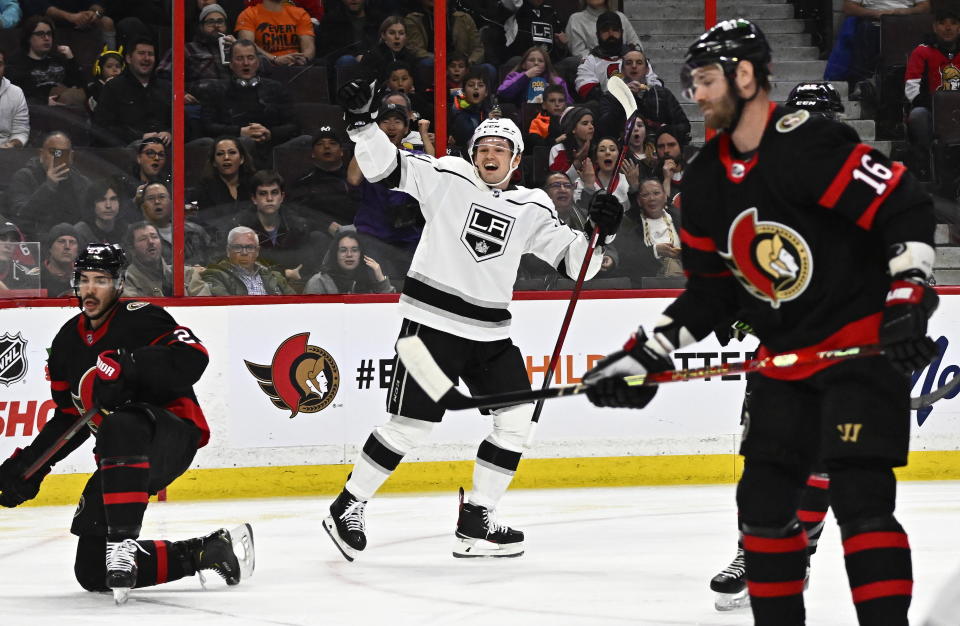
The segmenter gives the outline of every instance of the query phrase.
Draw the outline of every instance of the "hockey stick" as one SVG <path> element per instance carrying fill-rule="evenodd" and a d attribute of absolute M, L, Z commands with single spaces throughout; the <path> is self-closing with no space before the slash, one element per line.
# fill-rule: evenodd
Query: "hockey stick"
<path fill-rule="evenodd" d="M 571 322 L 573 313 L 579 298 L 587 269 L 599 239 L 599 227 L 595 226 L 591 235 L 588 247 L 579 271 L 578 277 L 574 286 L 555 346 L 546 372 L 541 390 L 545 390 L 549 387 L 559 360 L 563 344 Z M 606 191 L 611 194 L 619 177 L 619 171 L 627 151 L 627 145 L 637 119 L 637 105 L 632 93 L 619 76 L 612 76 L 608 81 L 608 91 L 623 107 L 627 120 L 623 143 L 613 175 Z M 539 399 L 536 405 L 531 420 L 536 424 L 539 420 L 543 405 L 543 399 Z"/>
<path fill-rule="evenodd" d="M 960 375 L 956 375 L 951 380 L 940 387 L 926 394 L 911 398 L 910 406 L 911 410 L 919 410 L 927 407 L 942 399 L 957 387 L 960 382 Z"/>
<path fill-rule="evenodd" d="M 22 476 L 23 480 L 28 480 L 48 462 L 74 435 L 80 431 L 95 414 L 99 411 L 99 407 L 93 407 L 78 418 L 35 462 L 28 467 Z"/>
<path fill-rule="evenodd" d="M 443 372 L 419 337 L 411 336 L 398 340 L 396 348 L 400 358 L 409 373 L 433 400 L 446 409 L 457 410 L 473 408 L 493 408 L 585 393 L 589 386 L 583 383 L 535 390 L 524 390 L 470 397 L 463 394 L 456 389 L 453 383 Z M 786 368 L 881 355 L 883 350 L 877 343 L 833 350 L 819 351 L 802 351 L 773 355 L 762 358 L 701 368 L 665 371 L 641 375 L 628 376 L 623 379 L 631 386 L 654 385 L 717 376 Z"/>

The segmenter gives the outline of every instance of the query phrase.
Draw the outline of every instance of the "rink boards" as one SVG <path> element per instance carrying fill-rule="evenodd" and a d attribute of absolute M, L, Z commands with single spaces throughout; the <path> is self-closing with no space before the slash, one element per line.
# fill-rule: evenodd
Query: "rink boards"
<path fill-rule="evenodd" d="M 329 492 L 338 489 L 372 427 L 385 421 L 385 395 L 392 376 L 393 346 L 400 325 L 395 303 L 331 303 L 167 307 L 180 324 L 190 327 L 208 348 L 212 360 L 196 390 L 212 431 L 210 444 L 199 451 L 192 470 L 169 489 L 170 499 L 288 495 Z M 560 487 L 733 482 L 737 478 L 740 405 L 744 383 L 740 375 L 665 385 L 646 411 L 596 409 L 580 396 L 546 402 L 533 446 L 522 463 L 515 482 L 516 487 Z M 53 410 L 44 369 L 46 350 L 56 331 L 77 309 L 45 307 L 0 310 L 0 459 L 28 443 Z M 651 324 L 670 300 L 663 298 L 597 299 L 581 300 L 574 316 L 554 383 L 571 384 L 595 361 L 619 346 L 640 322 Z M 490 419 L 475 411 L 451 412 L 434 431 L 431 444 L 410 454 L 385 489 L 411 491 L 452 488 L 469 482 L 471 464 L 478 442 L 490 432 Z M 912 416 L 911 464 L 900 476 L 919 479 L 960 478 L 960 400 L 950 397 Z M 525 357 L 533 386 L 540 386 L 566 308 L 566 300 L 524 300 L 513 303 L 513 337 Z M 960 296 L 944 295 L 929 333 L 941 344 L 942 357 L 916 379 L 913 396 L 937 388 L 960 371 L 960 317 Z M 93 465 L 89 444 L 58 465 L 45 487 L 42 502 L 70 502 Z M 755 340 L 721 347 L 713 336 L 674 355 L 678 369 L 744 360 L 756 347 Z"/>

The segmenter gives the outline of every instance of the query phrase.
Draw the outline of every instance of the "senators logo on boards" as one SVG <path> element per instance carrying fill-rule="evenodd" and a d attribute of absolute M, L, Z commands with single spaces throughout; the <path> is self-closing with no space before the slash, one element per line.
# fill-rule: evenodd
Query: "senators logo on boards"
<path fill-rule="evenodd" d="M 733 221 L 728 234 L 728 252 L 722 255 L 734 274 L 753 296 L 769 302 L 773 308 L 779 308 L 781 302 L 790 301 L 800 296 L 808 286 L 812 275 L 813 263 L 810 247 L 798 232 L 787 226 L 774 222 L 763 222 L 758 220 L 756 207 L 743 212 Z"/>
<path fill-rule="evenodd" d="M 291 411 L 290 419 L 300 412 L 314 413 L 322 410 L 331 404 L 339 390 L 340 376 L 338 367 L 332 356 L 321 348 L 307 344 L 309 333 L 302 333 L 287 338 L 277 349 L 270 365 L 260 365 L 244 360 L 245 364 L 260 386 L 277 408 Z"/>
<path fill-rule="evenodd" d="M 25 377 L 28 367 L 25 350 L 27 342 L 19 332 L 15 336 L 5 332 L 0 339 L 0 381 L 3 385 L 8 386 L 21 380 Z"/>

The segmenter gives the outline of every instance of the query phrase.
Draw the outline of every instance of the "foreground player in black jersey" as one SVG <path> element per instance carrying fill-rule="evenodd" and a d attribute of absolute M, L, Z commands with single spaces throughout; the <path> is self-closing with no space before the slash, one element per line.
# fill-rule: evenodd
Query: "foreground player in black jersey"
<path fill-rule="evenodd" d="M 72 452 L 92 433 L 96 440 L 94 451 L 99 466 L 84 488 L 70 531 L 79 537 L 75 566 L 77 581 L 90 592 L 112 589 L 118 604 L 124 602 L 131 588 L 155 585 L 210 569 L 221 575 L 231 586 L 253 571 L 252 533 L 248 524 L 231 532 L 222 529 L 203 537 L 178 542 L 137 540 L 149 496 L 170 484 L 189 467 L 198 448 L 208 443 L 209 430 L 192 388 L 208 365 L 207 351 L 189 329 L 179 325 L 165 310 L 144 302 L 122 302 L 124 253 L 119 245 L 91 244 L 76 258 L 73 285 L 82 311 L 59 330 L 50 349 L 48 369 L 56 412 L 28 447 L 18 450 L 0 466 L 0 506 L 15 507 L 35 497 L 49 468 Z M 82 415 L 88 418 L 87 425 L 65 443 L 39 471 L 25 479 L 24 472 L 50 449 Z"/>
<path fill-rule="evenodd" d="M 816 551 L 820 535 L 823 531 L 829 506 L 829 476 L 822 464 L 815 464 L 800 497 L 797 518 L 803 525 L 808 537 L 808 565 L 805 583 L 809 581 L 810 568 L 809 559 Z M 749 598 L 747 594 L 742 532 L 740 532 L 737 551 L 733 561 L 710 580 L 710 589 L 715 592 L 715 607 L 719 612 L 749 606 Z M 804 109 L 814 114 L 834 119 L 845 110 L 840 95 L 831 83 L 823 81 L 799 83 L 792 89 L 785 104 L 788 109 Z M 742 339 L 746 334 L 752 334 L 753 330 L 740 319 L 732 324 L 725 323 L 715 331 L 720 343 L 725 346 L 732 338 Z M 741 412 L 741 425 L 746 422 L 749 411 L 748 405 L 753 381 L 757 375 L 748 375 Z"/>
<path fill-rule="evenodd" d="M 648 339 L 641 329 L 621 350 L 607 357 L 585 376 L 591 401 L 600 406 L 646 406 L 656 393 L 656 387 L 629 387 L 621 376 L 673 369 L 670 353 L 705 337 L 723 320 L 743 312 L 761 341 L 758 356 L 787 351 L 828 349 L 879 342 L 885 347 L 883 356 L 778 370 L 755 378 L 741 449 L 746 461 L 736 497 L 742 522 L 748 588 L 755 624 L 785 626 L 805 623 L 803 597 L 807 536 L 796 515 L 799 495 L 815 462 L 821 457 L 830 475 L 830 502 L 841 530 L 848 577 L 860 625 L 905 626 L 912 590 L 910 549 L 906 533 L 894 517 L 896 483 L 892 468 L 907 463 L 909 428 L 909 372 L 924 367 L 936 353 L 935 343 L 926 336 L 927 320 L 938 304 L 936 292 L 927 285 L 934 259 L 932 202 L 905 168 L 865 144 L 844 124 L 775 106 L 769 99 L 770 46 L 756 25 L 743 19 L 722 22 L 699 38 L 688 50 L 683 79 L 710 127 L 722 131 L 704 147 L 686 170 L 682 232 L 683 266 L 690 273 L 686 290 L 667 308 Z"/>

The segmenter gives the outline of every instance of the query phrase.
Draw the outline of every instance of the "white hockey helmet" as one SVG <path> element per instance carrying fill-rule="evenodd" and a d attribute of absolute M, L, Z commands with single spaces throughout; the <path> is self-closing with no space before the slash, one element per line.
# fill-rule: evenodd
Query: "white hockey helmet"
<path fill-rule="evenodd" d="M 468 152 L 472 162 L 474 146 L 481 138 L 491 136 L 504 138 L 511 142 L 514 155 L 522 153 L 524 149 L 524 145 L 521 132 L 514 122 L 508 118 L 487 118 L 478 125 L 470 140 L 468 147 Z"/>
<path fill-rule="evenodd" d="M 524 145 L 521 132 L 514 122 L 507 118 L 488 118 L 479 124 L 470 140 L 468 147 L 469 159 L 479 174 L 479 170 L 474 162 L 474 147 L 479 140 L 486 137 L 497 137 L 505 139 L 511 143 L 512 149 L 511 163 L 507 173 L 500 181 L 492 184 L 488 183 L 490 187 L 495 187 L 510 179 L 517 168 L 513 163 L 513 159 L 523 153 Z"/>

